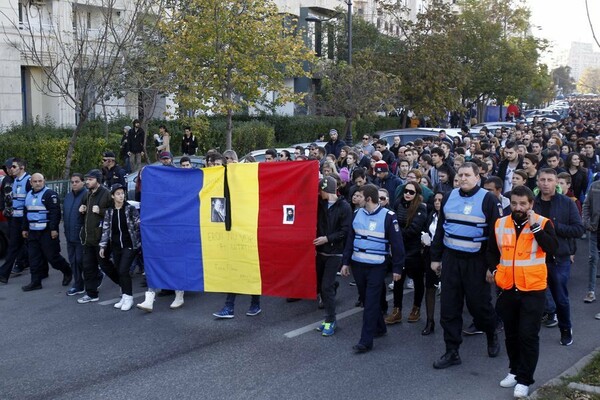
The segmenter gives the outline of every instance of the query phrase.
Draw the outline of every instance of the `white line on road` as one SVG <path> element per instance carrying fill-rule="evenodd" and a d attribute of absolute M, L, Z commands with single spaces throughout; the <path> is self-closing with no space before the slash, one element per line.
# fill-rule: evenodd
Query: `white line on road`
<path fill-rule="evenodd" d="M 116 298 L 108 300 L 103 301 L 98 303 L 99 305 L 103 305 L 103 306 L 107 305 L 111 305 L 116 303 L 121 300 L 120 296 L 119 298 Z M 145 292 L 141 292 L 132 295 L 133 298 L 141 297 L 145 295 Z"/>
<path fill-rule="evenodd" d="M 316 322 L 297 329 L 286 333 L 283 335 L 288 338 L 293 338 L 301 335 L 308 332 L 314 331 L 322 322 L 322 319 Z M 355 307 L 351 309 L 336 315 L 336 320 L 340 320 L 348 317 L 363 311 L 363 308 L 359 307 Z M 404 295 L 405 295 L 414 291 L 414 289 L 404 289 Z M 385 297 L 387 301 L 393 298 L 393 294 L 391 294 Z"/>

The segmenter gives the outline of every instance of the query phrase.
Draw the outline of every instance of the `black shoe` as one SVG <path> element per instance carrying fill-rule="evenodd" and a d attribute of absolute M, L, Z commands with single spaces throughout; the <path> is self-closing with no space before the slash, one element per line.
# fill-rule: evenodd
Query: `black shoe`
<path fill-rule="evenodd" d="M 62 286 L 68 286 L 71 282 L 73 277 L 72 273 L 67 273 L 69 274 L 64 274 L 62 282 Z"/>
<path fill-rule="evenodd" d="M 435 324 L 433 320 L 427 320 L 425 328 L 422 330 L 421 334 L 425 336 L 434 333 L 435 328 Z"/>
<path fill-rule="evenodd" d="M 560 344 L 564 346 L 568 346 L 572 344 L 573 343 L 572 330 L 570 329 L 564 329 L 560 328 L 561 335 Z"/>
<path fill-rule="evenodd" d="M 433 363 L 433 367 L 436 369 L 444 369 L 454 365 L 458 365 L 462 363 L 459 355 L 457 350 L 448 350 L 441 358 Z"/>
<path fill-rule="evenodd" d="M 373 347 L 368 347 L 360 343 L 355 345 L 351 348 L 356 352 L 354 353 L 365 353 L 373 349 L 371 348 Z"/>
<path fill-rule="evenodd" d="M 488 333 L 487 342 L 487 346 L 488 356 L 492 358 L 497 357 L 500 351 L 500 344 L 499 342 L 497 333 L 494 332 L 494 333 L 490 335 Z"/>
<path fill-rule="evenodd" d="M 21 287 L 24 292 L 34 291 L 32 290 L 38 290 L 42 289 L 42 285 L 41 284 L 37 284 L 31 283 L 29 284 Z"/>
<path fill-rule="evenodd" d="M 4 277 L 0 277 L 0 283 L 7 284 L 8 280 L 8 279 Z"/>
<path fill-rule="evenodd" d="M 322 298 L 323 297 L 319 294 L 317 297 L 318 303 L 318 309 L 324 309 L 324 304 Z"/>
<path fill-rule="evenodd" d="M 161 291 L 156 295 L 159 297 L 163 297 L 173 295 L 175 294 L 174 290 L 169 290 L 161 289 Z"/>
<path fill-rule="evenodd" d="M 24 268 L 16 267 L 14 267 L 11 272 L 11 276 L 15 277 L 18 276 L 22 275 L 24 272 Z"/>

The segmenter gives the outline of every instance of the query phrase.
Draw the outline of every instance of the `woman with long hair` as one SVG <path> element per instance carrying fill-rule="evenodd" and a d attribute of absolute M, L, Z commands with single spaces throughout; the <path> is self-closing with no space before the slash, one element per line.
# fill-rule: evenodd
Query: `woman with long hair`
<path fill-rule="evenodd" d="M 336 165 L 338 169 L 339 170 L 344 167 L 348 166 L 346 158 L 347 158 L 348 154 L 351 150 L 349 146 L 343 146 L 341 150 L 340 151 L 340 155 L 336 161 Z"/>
<path fill-rule="evenodd" d="M 571 189 L 573 190 L 574 196 L 578 199 L 583 203 L 584 196 L 586 192 L 588 184 L 588 171 L 584 166 L 580 154 L 573 152 L 567 156 L 565 163 L 565 167 L 571 176 Z"/>
<path fill-rule="evenodd" d="M 427 209 L 423 201 L 421 186 L 415 182 L 409 182 L 404 187 L 401 199 L 396 210 L 398 222 L 402 233 L 405 251 L 405 272 L 399 281 L 394 282 L 393 296 L 394 300 L 393 311 L 385 320 L 386 324 L 394 324 L 402 321 L 402 313 L 403 289 L 407 274 L 414 282 L 414 293 L 413 306 L 407 320 L 409 322 L 417 322 L 420 318 L 420 309 L 424 293 L 424 278 L 425 270 L 423 260 L 421 253 L 421 233 L 425 226 L 427 218 Z"/>
<path fill-rule="evenodd" d="M 435 272 L 429 268 L 425 268 L 425 294 L 426 316 L 426 325 L 421 334 L 428 335 L 434 332 L 435 328 L 434 317 L 436 292 L 439 282 L 439 278 Z M 442 201 L 444 194 L 439 192 L 434 195 L 434 207 L 427 219 L 424 230 L 421 235 L 421 242 L 423 246 L 423 258 L 426 266 L 431 264 L 430 249 L 431 243 L 436 231 Z"/>

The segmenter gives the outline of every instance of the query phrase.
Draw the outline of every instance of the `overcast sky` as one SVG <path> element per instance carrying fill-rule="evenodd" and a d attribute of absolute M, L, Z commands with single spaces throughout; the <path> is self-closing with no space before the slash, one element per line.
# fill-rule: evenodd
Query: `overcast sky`
<path fill-rule="evenodd" d="M 550 40 L 560 47 L 568 49 L 572 41 L 590 43 L 594 42 L 586 13 L 585 0 L 526 0 L 526 4 L 530 9 L 532 13 L 531 20 L 533 25 L 539 27 L 539 30 L 534 29 L 532 33 L 536 36 Z M 596 37 L 600 42 L 600 0 L 588 0 L 589 11 Z M 595 45 L 595 51 L 600 51 L 599 47 Z"/>

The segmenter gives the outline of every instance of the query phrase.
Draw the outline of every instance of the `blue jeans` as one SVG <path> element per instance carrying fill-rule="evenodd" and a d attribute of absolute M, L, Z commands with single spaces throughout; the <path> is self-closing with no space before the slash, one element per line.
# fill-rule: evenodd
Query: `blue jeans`
<path fill-rule="evenodd" d="M 67 241 L 67 247 L 69 262 L 71 266 L 73 275 L 73 282 L 72 287 L 80 291 L 84 289 L 83 270 L 83 245 L 78 241 L 75 242 Z"/>
<path fill-rule="evenodd" d="M 558 326 L 562 329 L 571 329 L 570 308 L 568 289 L 568 283 L 570 275 L 570 260 L 566 261 L 558 262 L 554 261 L 547 263 L 548 271 L 548 284 L 554 300 L 556 304 L 556 312 L 558 320 Z"/>
<path fill-rule="evenodd" d="M 588 287 L 588 291 L 595 292 L 598 259 L 597 232 L 587 232 L 589 239 L 589 264 Z"/>
<path fill-rule="evenodd" d="M 237 295 L 232 293 L 228 293 L 226 299 L 225 306 L 231 309 L 232 310 L 234 310 L 235 300 Z M 251 295 L 251 306 L 260 306 L 260 296 L 258 295 Z"/>

